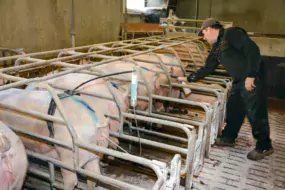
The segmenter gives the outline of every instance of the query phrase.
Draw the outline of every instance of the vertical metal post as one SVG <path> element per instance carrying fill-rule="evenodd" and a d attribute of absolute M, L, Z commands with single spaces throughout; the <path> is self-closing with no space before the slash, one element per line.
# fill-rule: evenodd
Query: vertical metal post
<path fill-rule="evenodd" d="M 209 17 L 211 17 L 212 11 L 212 0 L 210 0 L 209 7 L 210 5 L 209 10 Z"/>
<path fill-rule="evenodd" d="M 50 189 L 53 190 L 54 190 L 55 178 L 54 164 L 50 162 L 48 163 L 49 165 L 49 169 L 50 183 Z"/>
<path fill-rule="evenodd" d="M 70 0 L 70 32 L 72 44 L 72 47 L 75 47 L 75 20 L 74 15 L 75 17 L 74 6 L 74 0 Z"/>
<path fill-rule="evenodd" d="M 127 35 L 128 29 L 127 24 L 128 26 L 128 19 L 127 4 L 127 0 L 123 0 L 123 7 L 124 21 L 124 27 L 122 37 L 123 35 L 123 40 L 127 40 Z"/>

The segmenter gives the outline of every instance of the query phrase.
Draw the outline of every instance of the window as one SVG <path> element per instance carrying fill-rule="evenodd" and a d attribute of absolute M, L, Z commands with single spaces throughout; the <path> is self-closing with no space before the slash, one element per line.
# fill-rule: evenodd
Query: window
<path fill-rule="evenodd" d="M 159 9 L 166 8 L 168 3 L 168 0 L 127 0 L 127 9 L 130 10 L 145 12 L 146 11 L 149 9 Z"/>

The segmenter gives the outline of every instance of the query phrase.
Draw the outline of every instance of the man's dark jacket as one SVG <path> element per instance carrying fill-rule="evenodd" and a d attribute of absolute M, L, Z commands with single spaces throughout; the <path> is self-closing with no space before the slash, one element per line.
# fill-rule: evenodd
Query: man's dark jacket
<path fill-rule="evenodd" d="M 205 77 L 213 72 L 217 67 L 220 63 L 223 64 L 226 70 L 233 80 L 233 83 L 237 83 L 244 82 L 246 77 L 258 78 L 262 77 L 264 79 L 263 64 L 262 60 L 258 46 L 251 40 L 247 34 L 242 28 L 236 27 L 230 27 L 232 28 L 225 29 L 221 28 L 219 34 L 217 42 L 214 44 L 212 49 L 207 59 L 204 67 L 203 67 L 195 73 L 190 74 L 187 78 L 188 82 L 194 82 L 199 80 Z"/>

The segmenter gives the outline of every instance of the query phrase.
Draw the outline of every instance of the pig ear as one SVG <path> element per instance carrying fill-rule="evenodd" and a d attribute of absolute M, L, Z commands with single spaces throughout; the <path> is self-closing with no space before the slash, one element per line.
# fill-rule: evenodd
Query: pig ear
<path fill-rule="evenodd" d="M 155 84 L 154 85 L 156 90 L 159 90 L 160 88 L 160 84 L 159 75 L 158 75 L 155 81 Z"/>
<path fill-rule="evenodd" d="M 170 69 L 169 74 L 172 75 L 173 75 L 174 71 L 173 67 L 170 67 Z"/>
<path fill-rule="evenodd" d="M 2 154 L 9 150 L 11 147 L 11 143 L 9 139 L 2 133 L 0 133 L 0 153 Z"/>
<path fill-rule="evenodd" d="M 102 123 L 100 127 L 109 127 L 109 125 L 110 119 L 107 117 L 104 122 L 105 123 Z"/>

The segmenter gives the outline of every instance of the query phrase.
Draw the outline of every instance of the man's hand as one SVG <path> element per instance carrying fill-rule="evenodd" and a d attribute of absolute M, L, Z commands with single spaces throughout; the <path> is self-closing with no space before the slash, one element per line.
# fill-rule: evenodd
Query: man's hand
<path fill-rule="evenodd" d="M 187 82 L 187 77 L 178 77 L 177 80 L 181 82 L 186 82 L 187 84 L 188 80 Z"/>
<path fill-rule="evenodd" d="M 255 86 L 254 83 L 255 78 L 253 78 L 247 77 L 245 81 L 245 87 L 247 91 L 251 91 L 255 89 L 253 88 L 257 87 Z"/>

